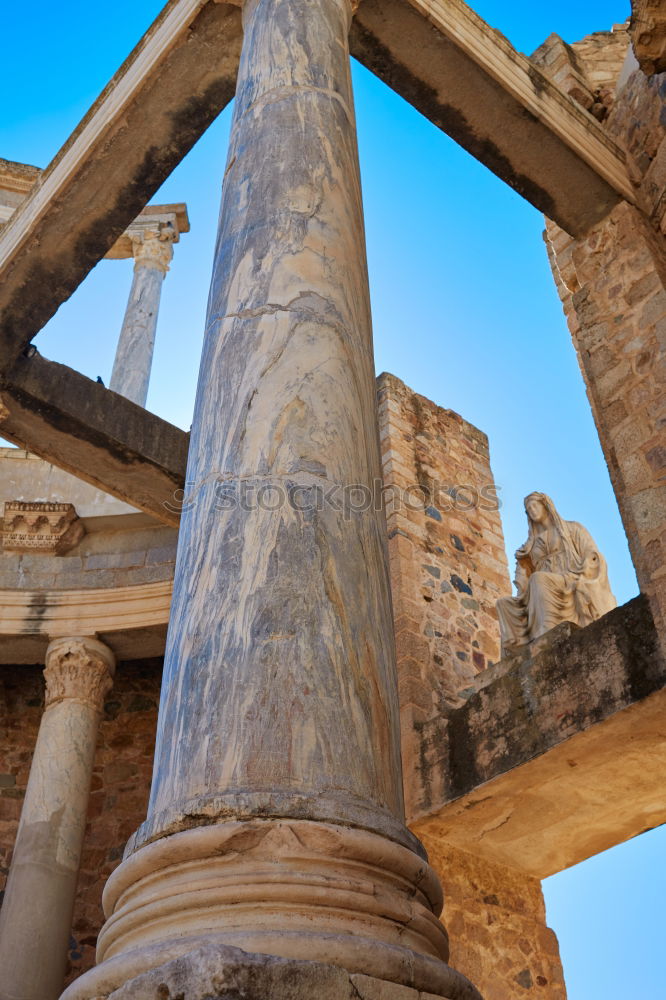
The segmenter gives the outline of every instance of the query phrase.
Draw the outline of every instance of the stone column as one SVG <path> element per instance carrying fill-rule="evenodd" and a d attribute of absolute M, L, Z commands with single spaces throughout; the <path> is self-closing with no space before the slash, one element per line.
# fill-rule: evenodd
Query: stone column
<path fill-rule="evenodd" d="M 65 638 L 53 640 L 46 651 L 46 703 L 35 749 L 4 900 L 0 914 L 0 1000 L 55 1000 L 62 990 L 85 825 L 97 732 L 104 698 L 111 686 L 115 666 L 113 652 L 94 638 Z"/>
<path fill-rule="evenodd" d="M 172 227 L 164 226 L 154 231 L 142 231 L 130 237 L 135 261 L 133 281 L 127 307 L 119 339 L 109 388 L 141 406 L 145 406 L 151 370 L 162 284 L 173 255 L 173 241 L 176 235 Z"/>
<path fill-rule="evenodd" d="M 101 996 L 158 965 L 158 982 L 170 982 L 164 963 L 176 962 L 189 999 L 206 995 L 200 967 L 232 945 L 251 953 L 337 965 L 348 973 L 404 985 L 410 998 L 419 990 L 450 998 L 477 997 L 470 984 L 447 967 L 447 935 L 436 917 L 442 905 L 439 883 L 404 820 L 395 659 L 383 513 L 373 501 L 373 487 L 381 482 L 367 269 L 347 36 L 352 12 L 348 0 L 248 0 L 243 10 L 245 30 L 187 475 L 190 487 L 181 527 L 149 813 L 104 891 L 107 921 L 98 941 L 98 967 L 67 990 L 68 1000 Z M 155 997 L 143 979 L 125 995 Z M 246 997 L 287 996 L 256 985 Z M 319 995 L 312 984 L 300 998 Z"/>

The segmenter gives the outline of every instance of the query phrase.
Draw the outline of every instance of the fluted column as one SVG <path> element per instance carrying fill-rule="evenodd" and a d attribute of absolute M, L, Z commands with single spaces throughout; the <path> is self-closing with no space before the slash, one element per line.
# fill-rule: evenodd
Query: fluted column
<path fill-rule="evenodd" d="M 182 517 L 149 812 L 105 890 L 106 924 L 98 940 L 98 967 L 66 992 L 68 1000 L 96 997 L 175 957 L 200 971 L 200 946 L 214 956 L 226 945 L 285 959 L 309 959 L 451 998 L 476 996 L 470 985 L 446 966 L 447 937 L 437 917 L 442 905 L 440 885 L 404 821 L 396 675 L 384 518 L 372 493 L 381 480 L 367 268 L 347 36 L 352 12 L 348 0 L 248 0 L 244 7 L 244 37 L 187 474 L 191 488 Z M 188 998 L 203 997 L 182 972 Z M 256 988 L 248 998 L 279 995 Z"/>
<path fill-rule="evenodd" d="M 174 227 L 165 226 L 153 231 L 144 231 L 132 236 L 131 241 L 135 263 L 132 285 L 119 339 L 109 388 L 141 406 L 145 406 L 148 391 L 163 280 L 173 256 L 173 241 L 176 235 Z"/>
<path fill-rule="evenodd" d="M 0 914 L 0 1000 L 55 1000 L 62 990 L 84 832 L 97 732 L 105 695 L 111 687 L 115 666 L 113 654 L 105 645 L 93 638 L 56 638 L 48 647 L 46 658 L 46 702 L 34 753 L 5 896 Z"/>

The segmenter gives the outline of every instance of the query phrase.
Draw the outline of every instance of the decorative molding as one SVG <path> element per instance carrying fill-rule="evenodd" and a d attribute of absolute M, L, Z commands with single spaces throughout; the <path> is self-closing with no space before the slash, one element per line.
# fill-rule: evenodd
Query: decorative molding
<path fill-rule="evenodd" d="M 46 665 L 44 673 L 46 684 L 45 708 L 66 699 L 78 701 L 98 711 L 102 710 L 104 699 L 112 686 L 115 669 L 115 658 L 111 650 L 98 640 L 87 637 L 62 637 L 51 642 L 46 652 Z"/>
<path fill-rule="evenodd" d="M 53 555 L 61 555 L 70 550 L 79 543 L 85 533 L 85 527 L 79 518 L 73 505 L 69 503 L 6 501 L 4 505 L 4 516 L 2 532 L 2 548 L 6 551 L 19 552 L 37 552 Z"/>
<path fill-rule="evenodd" d="M 175 230 L 168 224 L 160 225 L 159 231 L 149 230 L 132 235 L 132 245 L 135 264 L 135 270 L 141 266 L 158 270 L 165 274 L 169 270 L 169 266 L 173 256 L 173 243 L 176 237 Z"/>
<path fill-rule="evenodd" d="M 0 590 L 0 636 L 21 636 L 32 635 L 67 636 L 74 634 L 102 634 L 160 626 L 168 624 L 172 590 L 172 580 L 161 582 L 116 588 L 92 588 L 88 589 L 41 591 Z"/>

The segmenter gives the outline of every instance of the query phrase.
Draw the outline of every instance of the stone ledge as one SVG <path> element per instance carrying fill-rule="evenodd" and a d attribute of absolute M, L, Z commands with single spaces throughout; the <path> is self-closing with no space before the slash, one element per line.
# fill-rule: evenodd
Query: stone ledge
<path fill-rule="evenodd" d="M 563 625 L 529 648 L 477 679 L 478 688 L 462 706 L 433 722 L 429 733 L 422 733 L 424 784 L 433 793 L 410 823 L 417 836 L 437 835 L 470 852 L 543 878 L 666 821 L 666 810 L 660 777 L 666 767 L 666 740 L 662 729 L 666 702 L 666 664 L 659 654 L 657 638 L 647 601 L 642 595 L 582 630 Z"/>

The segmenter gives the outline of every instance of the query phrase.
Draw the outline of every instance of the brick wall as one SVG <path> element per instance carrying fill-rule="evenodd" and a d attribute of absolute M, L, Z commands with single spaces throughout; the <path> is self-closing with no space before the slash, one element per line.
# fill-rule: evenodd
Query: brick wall
<path fill-rule="evenodd" d="M 387 511 L 389 551 L 397 649 L 403 760 L 408 817 L 426 813 L 432 796 L 427 759 L 437 748 L 437 731 L 427 726 L 431 719 L 441 719 L 448 706 L 459 703 L 459 696 L 478 672 L 499 659 L 500 649 L 495 600 L 511 591 L 498 504 L 490 465 L 487 437 L 453 411 L 442 408 L 414 392 L 392 375 L 382 374 L 378 380 L 378 410 Z"/>

